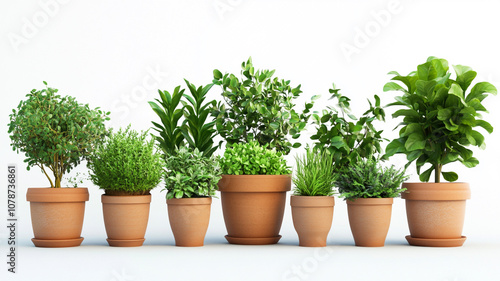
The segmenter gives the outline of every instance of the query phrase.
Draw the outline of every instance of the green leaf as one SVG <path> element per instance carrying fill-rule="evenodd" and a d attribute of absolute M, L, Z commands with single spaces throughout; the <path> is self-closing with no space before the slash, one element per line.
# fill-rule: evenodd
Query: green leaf
<path fill-rule="evenodd" d="M 445 120 L 449 120 L 452 114 L 452 110 L 448 108 L 443 108 L 438 111 L 438 120 L 445 121 Z"/>
<path fill-rule="evenodd" d="M 493 132 L 493 128 L 490 123 L 487 122 L 483 120 L 476 120 L 475 125 L 476 126 L 482 127 L 484 129 L 489 133 L 491 134 Z"/>
<path fill-rule="evenodd" d="M 446 181 L 453 182 L 457 180 L 458 180 L 458 175 L 454 172 L 442 172 L 443 177 Z"/>
<path fill-rule="evenodd" d="M 419 180 L 422 182 L 428 182 L 430 178 L 431 174 L 434 170 L 434 167 L 431 167 L 419 175 Z"/>
<path fill-rule="evenodd" d="M 462 89 L 458 84 L 454 83 L 453 83 L 450 88 L 449 92 L 448 92 L 449 94 L 457 96 L 464 105 L 466 105 L 464 98 L 464 93 Z"/>
<path fill-rule="evenodd" d="M 405 143 L 405 147 L 407 151 L 412 151 L 425 148 L 425 143 L 426 141 L 422 133 L 413 133 L 409 135 L 408 138 Z"/>
<path fill-rule="evenodd" d="M 384 85 L 383 90 L 384 92 L 389 91 L 406 91 L 405 89 L 398 84 L 394 82 L 389 82 Z"/>
<path fill-rule="evenodd" d="M 221 79 L 223 76 L 221 72 L 219 70 L 215 69 L 213 71 L 213 75 L 215 79 Z"/>

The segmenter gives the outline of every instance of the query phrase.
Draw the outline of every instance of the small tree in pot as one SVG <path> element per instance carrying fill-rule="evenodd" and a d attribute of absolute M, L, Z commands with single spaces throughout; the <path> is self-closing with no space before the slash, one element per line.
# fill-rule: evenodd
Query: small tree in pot
<path fill-rule="evenodd" d="M 490 133 L 494 130 L 489 123 L 481 119 L 480 112 L 487 112 L 482 103 L 489 93 L 496 94 L 498 90 L 489 82 L 479 82 L 468 91 L 477 73 L 467 66 L 454 65 L 456 77 L 452 80 L 447 60 L 429 57 L 426 62 L 418 66 L 416 71 L 404 76 L 393 71 L 393 80 L 402 82 L 404 87 L 394 82 L 387 83 L 384 87 L 384 91 L 401 91 L 403 95 L 397 96 L 391 106 L 400 106 L 404 107 L 393 114 L 394 118 L 403 116 L 403 121 L 400 125 L 399 137 L 391 142 L 386 149 L 387 157 L 399 153 L 405 154 L 408 160 L 407 167 L 415 161 L 420 180 L 425 183 L 406 183 L 402 185 L 408 190 L 401 196 L 406 200 L 407 212 L 411 236 L 406 236 L 410 244 L 429 246 L 462 246 L 466 237 L 461 236 L 465 211 L 465 200 L 470 198 L 470 190 L 467 183 L 453 183 L 459 178 L 455 172 L 443 170 L 443 166 L 458 161 L 470 168 L 475 166 L 479 163 L 468 146 L 485 147 L 484 137 L 476 128 L 481 128 Z M 433 171 L 435 183 L 427 183 Z M 450 183 L 440 183 L 441 176 Z M 427 211 L 425 216 L 420 216 L 424 210 L 434 210 L 433 212 Z M 457 210 L 457 212 L 447 212 L 451 209 Z M 427 225 L 437 226 L 431 228 Z M 428 168 L 423 167 L 430 164 Z"/>
<path fill-rule="evenodd" d="M 82 161 L 88 157 L 94 148 L 107 134 L 104 123 L 109 113 L 102 112 L 99 108 L 91 109 L 88 104 L 84 105 L 79 103 L 72 96 L 60 96 L 57 89 L 48 87 L 41 90 L 33 89 L 10 115 L 9 132 L 12 146 L 15 151 L 25 153 L 27 169 L 38 166 L 49 180 L 51 188 L 29 188 L 27 194 L 27 200 L 31 202 L 32 225 L 35 237 L 32 241 L 36 246 L 51 247 L 79 246 L 84 239 L 80 237 L 83 223 L 85 204 L 89 197 L 87 188 L 61 188 L 61 180 L 64 174 L 70 171 Z"/>
<path fill-rule="evenodd" d="M 397 197 L 405 190 L 400 188 L 402 182 L 409 177 L 404 175 L 404 170 L 397 170 L 392 166 L 383 168 L 375 160 L 365 160 L 352 164 L 344 169 L 340 174 L 336 182 L 340 195 L 346 199 L 348 207 L 349 222 L 356 246 L 364 246 L 375 247 L 384 246 L 390 223 L 392 210 L 393 198 Z"/>
<path fill-rule="evenodd" d="M 290 201 L 294 226 L 299 236 L 299 246 L 320 247 L 326 246 L 327 236 L 331 228 L 333 216 L 334 205 L 333 188 L 338 175 L 335 171 L 333 158 L 327 151 L 323 151 L 316 149 L 308 149 L 302 157 L 296 156 L 296 169 L 293 177 L 294 191 Z"/>
<path fill-rule="evenodd" d="M 144 238 L 148 222 L 151 198 L 150 191 L 158 185 L 162 178 L 163 164 L 162 155 L 158 153 L 153 139 L 148 140 L 148 131 L 139 133 L 131 129 L 130 125 L 124 130 L 120 129 L 106 138 L 103 144 L 98 146 L 94 153 L 90 157 L 87 165 L 90 170 L 90 177 L 93 183 L 106 191 L 101 197 L 103 208 L 103 213 L 106 230 L 108 236 L 107 240 L 110 246 L 129 247 L 140 246 L 145 242 Z"/>
<path fill-rule="evenodd" d="M 221 86 L 224 102 L 219 103 L 213 113 L 216 118 L 216 127 L 218 132 L 227 142 L 226 150 L 223 162 L 223 174 L 219 187 L 225 220 L 229 235 L 226 237 L 230 243 L 247 244 L 267 244 L 276 243 L 280 239 L 279 232 L 281 226 L 287 191 L 291 189 L 291 176 L 282 174 L 287 170 L 281 155 L 290 153 L 291 149 L 301 146 L 299 142 L 291 143 L 291 139 L 297 139 L 306 126 L 313 103 L 306 103 L 303 112 L 298 112 L 295 108 L 294 99 L 298 98 L 301 92 L 300 86 L 292 87 L 290 82 L 273 76 L 275 70 L 256 70 L 253 65 L 251 57 L 246 62 L 242 62 L 241 79 L 232 74 L 223 74 L 217 69 L 213 71 L 214 78 L 213 83 Z M 262 204 L 273 204 L 264 207 L 267 211 L 254 214 L 245 214 L 254 210 L 250 208 L 244 208 L 254 203 Z M 257 220 L 264 220 L 275 225 L 267 227 L 263 232 L 256 232 Z M 270 156 L 275 161 L 277 166 L 267 166 L 262 154 Z M 257 196 L 264 196 L 269 198 L 263 201 L 255 202 Z M 249 168 L 241 167 L 242 162 L 248 164 Z M 241 216 L 242 220 L 232 220 L 236 216 Z M 234 224 L 240 225 L 240 230 L 236 231 Z M 261 214 L 261 218 L 257 218 L 256 214 Z M 265 152 L 266 148 L 273 152 Z"/>

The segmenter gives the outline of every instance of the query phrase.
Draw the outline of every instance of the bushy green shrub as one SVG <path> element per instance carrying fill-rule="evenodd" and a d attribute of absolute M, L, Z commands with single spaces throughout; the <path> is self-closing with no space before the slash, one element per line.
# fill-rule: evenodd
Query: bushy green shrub
<path fill-rule="evenodd" d="M 196 149 L 193 151 L 185 147 L 181 147 L 174 154 L 166 157 L 166 165 L 165 188 L 162 190 L 167 190 L 166 199 L 181 198 L 189 198 L 198 197 L 215 196 L 215 192 L 218 188 L 217 184 L 221 177 L 219 162 L 215 156 L 208 157 L 204 156 L 201 152 Z"/>
<path fill-rule="evenodd" d="M 400 188 L 402 182 L 408 179 L 404 170 L 398 170 L 393 166 L 382 168 L 376 161 L 370 160 L 364 160 L 356 163 L 352 163 L 340 173 L 336 183 L 341 197 L 351 200 L 358 198 L 389 198 L 398 197 L 405 189 Z"/>
<path fill-rule="evenodd" d="M 102 112 L 99 108 L 91 109 L 88 104 L 83 105 L 77 102 L 74 97 L 57 95 L 58 89 L 47 87 L 46 89 L 40 90 L 33 89 L 11 114 L 8 132 L 10 136 L 12 146 L 14 151 L 25 153 L 28 171 L 32 167 L 37 166 L 41 168 L 53 188 L 60 188 L 63 174 L 69 172 L 83 160 L 87 158 L 94 148 L 107 134 L 104 123 L 108 118 L 109 113 Z M 49 175 L 49 171 L 46 168 L 50 170 L 54 177 L 54 182 Z M 42 82 L 47 85 L 46 81 Z"/>
<path fill-rule="evenodd" d="M 132 195 L 140 195 L 149 194 L 149 191 L 159 184 L 163 175 L 163 167 L 164 163 L 161 155 L 157 150 L 153 139 L 148 139 L 148 132 L 146 131 L 140 133 L 131 129 L 129 125 L 125 130 L 119 129 L 116 133 L 112 132 L 110 136 L 106 138 L 103 144 L 99 145 L 90 157 L 87 165 L 90 170 L 90 178 L 93 183 L 106 191 L 106 194 L 115 195 L 127 194 Z"/>
<path fill-rule="evenodd" d="M 366 159 L 378 160 L 378 155 L 382 152 L 380 143 L 384 140 L 381 135 L 383 130 L 377 130 L 373 124 L 375 120 L 385 121 L 385 113 L 383 109 L 380 105 L 380 98 L 376 95 L 374 96 L 375 102 L 373 103 L 369 101 L 369 108 L 359 119 L 351 113 L 350 106 L 350 99 L 340 93 L 340 89 L 337 89 L 334 85 L 329 91 L 331 95 L 330 100 L 336 101 L 336 105 L 328 106 L 327 110 L 323 110 L 321 117 L 317 114 L 313 114 L 313 123 L 318 126 L 316 133 L 310 137 L 315 142 L 315 148 L 326 150 L 333 156 L 335 169 L 338 172 L 353 163 Z"/>
<path fill-rule="evenodd" d="M 297 156 L 295 157 L 296 163 L 296 168 L 292 179 L 295 186 L 294 189 L 294 195 L 303 196 L 330 196 L 334 194 L 333 188 L 338 175 L 335 171 L 333 163 L 333 157 L 328 152 L 310 148 L 301 157 Z"/>
<path fill-rule="evenodd" d="M 223 174 L 232 175 L 283 175 L 292 173 L 287 165 L 282 153 L 277 151 L 274 149 L 268 149 L 268 145 L 261 146 L 257 142 L 253 141 L 248 143 L 237 143 L 227 147 L 226 148 L 223 158 L 221 160 L 221 165 Z"/>
<path fill-rule="evenodd" d="M 300 146 L 300 142 L 291 143 L 290 139 L 297 139 L 305 128 L 310 116 L 310 110 L 313 106 L 313 101 L 306 103 L 303 112 L 296 111 L 294 100 L 299 97 L 301 92 L 300 85 L 292 87 L 289 80 L 280 79 L 274 76 L 275 70 L 255 70 L 251 58 L 242 63 L 241 79 L 232 74 L 223 74 L 217 69 L 213 71 L 214 77 L 213 84 L 221 86 L 224 103 L 220 102 L 213 114 L 216 118 L 216 126 L 219 133 L 229 144 L 256 141 L 261 145 L 268 144 L 267 148 L 273 148 L 288 155 L 292 147 L 296 148 Z M 318 97 L 314 95 L 313 100 Z"/>

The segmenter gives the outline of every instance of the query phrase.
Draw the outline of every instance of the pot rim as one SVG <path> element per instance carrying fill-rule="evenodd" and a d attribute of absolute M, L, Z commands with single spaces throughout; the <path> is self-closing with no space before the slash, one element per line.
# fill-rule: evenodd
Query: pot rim
<path fill-rule="evenodd" d="M 287 175 L 222 175 L 222 177 L 218 183 L 218 187 L 220 192 L 284 192 L 291 190 L 291 186 L 292 178 L 291 173 Z"/>
<path fill-rule="evenodd" d="M 402 187 L 408 189 L 401 194 L 402 198 L 408 200 L 425 200 L 448 201 L 459 201 L 469 199 L 471 198 L 471 191 L 468 183 L 462 182 L 427 183 L 417 182 L 410 183 L 403 183 Z"/>
<path fill-rule="evenodd" d="M 394 201 L 394 198 L 390 197 L 392 198 L 357 198 L 353 201 L 347 199 L 346 201 L 347 205 L 362 205 L 366 206 L 375 205 L 392 205 Z"/>
<path fill-rule="evenodd" d="M 212 203 L 212 197 L 198 197 L 194 198 L 179 198 L 167 199 L 166 201 L 167 205 L 211 205 Z"/>
<path fill-rule="evenodd" d="M 290 205 L 293 207 L 333 207 L 335 204 L 335 197 L 333 196 L 306 196 L 292 195 L 290 198 Z"/>
<path fill-rule="evenodd" d="M 28 188 L 26 195 L 26 199 L 28 202 L 39 203 L 45 202 L 46 203 L 61 203 L 80 202 L 84 202 L 89 200 L 89 195 L 88 188 L 83 187 L 73 188 L 49 188 Z"/>
<path fill-rule="evenodd" d="M 129 195 L 125 196 L 109 195 L 102 194 L 101 197 L 101 202 L 104 204 L 149 204 L 151 201 L 151 195 Z"/>

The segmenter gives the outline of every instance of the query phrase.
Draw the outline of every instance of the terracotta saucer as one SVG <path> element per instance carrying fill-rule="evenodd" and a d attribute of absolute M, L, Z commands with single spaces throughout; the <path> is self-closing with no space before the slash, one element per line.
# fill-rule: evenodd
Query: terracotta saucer
<path fill-rule="evenodd" d="M 55 240 L 49 239 L 51 240 L 45 239 L 39 239 L 33 238 L 31 239 L 33 243 L 36 247 L 48 247 L 52 248 L 65 247 L 73 247 L 80 246 L 82 242 L 85 239 L 82 237 L 74 239 L 61 239 Z"/>
<path fill-rule="evenodd" d="M 227 241 L 231 244 L 250 245 L 264 245 L 275 244 L 279 241 L 282 236 L 280 235 L 275 237 L 255 238 L 245 238 L 231 237 L 227 235 L 225 237 Z"/>
<path fill-rule="evenodd" d="M 106 239 L 109 245 L 115 247 L 137 247 L 142 246 L 145 240 L 144 238 L 140 239 L 121 240 L 113 239 L 108 239 L 110 238 Z"/>
<path fill-rule="evenodd" d="M 461 236 L 461 238 L 449 239 L 434 239 L 418 238 L 414 238 L 409 235 L 408 235 L 404 238 L 406 238 L 410 245 L 416 246 L 437 247 L 459 247 L 463 245 L 466 239 L 466 236 Z"/>

